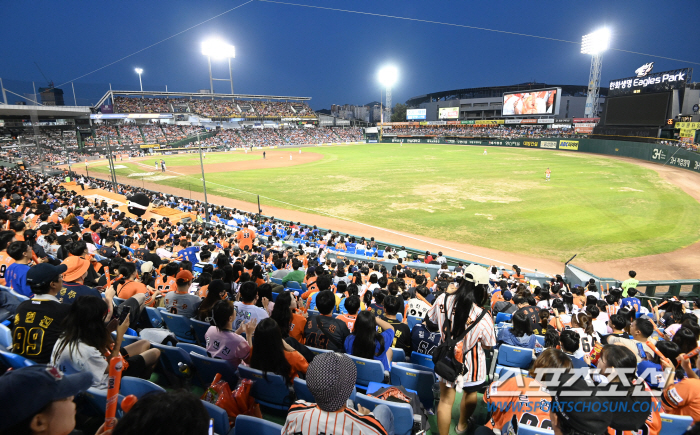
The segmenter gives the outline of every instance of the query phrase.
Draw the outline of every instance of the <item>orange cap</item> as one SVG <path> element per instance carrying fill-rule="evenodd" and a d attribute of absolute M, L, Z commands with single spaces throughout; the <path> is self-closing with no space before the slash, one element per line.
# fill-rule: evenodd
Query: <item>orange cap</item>
<path fill-rule="evenodd" d="M 193 280 L 193 276 L 191 272 L 187 270 L 181 270 L 181 271 L 177 273 L 176 278 L 178 280 L 189 281 Z"/>

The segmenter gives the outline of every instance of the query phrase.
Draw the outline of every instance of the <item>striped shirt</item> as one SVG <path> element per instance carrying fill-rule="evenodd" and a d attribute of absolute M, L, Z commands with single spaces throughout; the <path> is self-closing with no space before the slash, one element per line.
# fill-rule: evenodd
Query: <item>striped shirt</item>
<path fill-rule="evenodd" d="M 290 408 L 282 433 L 286 435 L 316 435 L 320 434 L 331 435 L 387 435 L 386 431 L 371 413 L 367 415 L 361 415 L 356 411 L 350 408 L 346 408 L 341 411 L 331 412 L 323 411 L 314 404 L 303 401 L 297 401 Z"/>
<path fill-rule="evenodd" d="M 487 314 L 481 319 L 479 323 L 466 334 L 462 342 L 455 347 L 456 358 L 459 360 L 461 355 L 465 366 L 465 373 L 464 378 L 465 384 L 476 385 L 485 381 L 488 370 L 483 346 L 493 347 L 497 343 L 492 315 Z M 443 307 L 445 304 L 446 293 L 442 293 L 436 300 L 428 314 L 431 321 L 438 324 L 442 338 L 441 342 L 445 340 L 443 329 L 445 318 L 445 311 L 451 318 L 455 300 L 455 295 L 448 295 L 446 311 Z M 466 324 L 468 325 L 473 322 L 481 314 L 482 309 L 473 304 Z M 464 350 L 468 350 L 475 348 L 464 357 L 462 354 Z"/>

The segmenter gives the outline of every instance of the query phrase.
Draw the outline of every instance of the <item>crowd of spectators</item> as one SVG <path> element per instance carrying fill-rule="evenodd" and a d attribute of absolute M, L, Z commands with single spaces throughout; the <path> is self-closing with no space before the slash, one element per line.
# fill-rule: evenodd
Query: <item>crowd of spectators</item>
<path fill-rule="evenodd" d="M 361 128 L 357 127 L 352 127 L 348 128 L 336 128 L 332 130 L 338 138 L 339 138 L 341 142 L 357 142 L 361 141 L 363 137 L 363 133 Z"/>
<path fill-rule="evenodd" d="M 363 434 L 393 434 L 396 427 L 408 424 L 393 417 L 392 402 L 415 400 L 409 424 L 417 431 L 426 429 L 424 408 L 437 415 L 431 433 L 507 434 L 512 423 L 558 434 L 667 433 L 681 415 L 689 418 L 684 428 L 700 421 L 698 354 L 700 299 L 667 298 L 663 303 L 642 304 L 635 270 L 617 287 L 602 289 L 592 280 L 575 287 L 560 277 L 527 277 L 516 264 L 509 268 L 449 262 L 442 252 L 409 253 L 404 247 L 393 249 L 374 240 L 256 215 L 210 204 L 214 226 L 202 227 L 203 203 L 121 184 L 115 192 L 129 197 L 138 194 L 194 213 L 195 223 L 134 219 L 103 201 L 85 199 L 80 186 L 111 191 L 115 188 L 106 181 L 83 177 L 68 191 L 60 179 L 3 167 L 0 171 L 0 265 L 3 269 L 0 311 L 11 326 L 11 352 L 36 364 L 9 371 L 0 376 L 0 397 L 12 397 L 0 405 L 0 433 L 44 433 L 39 429 L 50 426 L 53 433 L 69 434 L 76 426 L 85 433 L 105 432 L 90 425 L 90 415 L 103 422 L 104 412 L 71 405 L 72 398 L 92 387 L 92 395 L 109 387 L 108 368 L 113 358 L 125 359 L 123 376 L 155 380 L 170 391 L 144 395 L 119 421 L 113 434 L 144 434 L 157 424 L 178 425 L 166 433 L 206 434 L 208 414 L 192 390 L 178 390 L 191 367 L 175 368 L 163 362 L 162 345 L 179 341 L 164 327 L 154 326 L 144 309 L 161 307 L 173 314 L 210 323 L 198 352 L 224 361 L 233 372 L 242 366 L 279 376 L 291 390 L 297 377 L 303 379 L 314 402 L 297 401 L 290 404 L 281 434 L 316 435 L 328 427 L 343 427 L 333 433 L 350 433 L 360 425 Z M 379 365 L 390 383 L 389 398 L 370 411 L 350 399 L 359 380 L 357 366 Z M 363 249 L 366 257 L 353 260 L 343 257 L 344 250 Z M 402 360 L 427 361 L 438 353 L 437 366 L 425 363 L 401 366 Z M 498 375 L 487 362 L 487 355 L 498 350 Z M 390 374 L 406 368 L 415 381 Z M 27 329 L 43 337 L 39 342 L 27 339 Z M 453 407 L 458 390 L 462 390 L 460 406 Z M 139 337 L 124 340 L 129 328 Z M 7 359 L 2 357 L 0 370 L 7 370 Z"/>
<path fill-rule="evenodd" d="M 279 130 L 266 128 L 260 129 L 253 128 L 255 129 L 241 129 L 237 130 L 245 145 L 250 146 L 279 146 L 287 144 L 280 135 Z"/>
<path fill-rule="evenodd" d="M 216 135 L 210 137 L 202 140 L 202 147 L 213 148 L 224 148 L 228 149 L 235 148 L 240 148 L 245 146 L 243 141 L 235 129 L 224 129 L 219 131 Z"/>
<path fill-rule="evenodd" d="M 297 129 L 292 128 L 288 129 L 279 130 L 284 139 L 284 144 L 298 145 L 302 145 L 311 143 L 311 140 L 309 136 L 305 131 L 306 130 L 301 128 Z"/>
<path fill-rule="evenodd" d="M 383 130 L 385 135 L 420 135 L 446 137 L 449 136 L 482 138 L 486 137 L 503 139 L 520 138 L 574 137 L 588 137 L 584 134 L 578 134 L 569 129 L 552 129 L 536 127 L 514 126 L 497 126 L 481 127 L 462 125 L 464 126 L 445 125 L 447 126 L 406 126 L 387 128 Z"/>
<path fill-rule="evenodd" d="M 155 125 L 149 124 L 140 126 L 142 132 L 146 143 L 152 144 L 155 143 L 166 143 L 167 141 L 160 126 L 161 125 Z"/>

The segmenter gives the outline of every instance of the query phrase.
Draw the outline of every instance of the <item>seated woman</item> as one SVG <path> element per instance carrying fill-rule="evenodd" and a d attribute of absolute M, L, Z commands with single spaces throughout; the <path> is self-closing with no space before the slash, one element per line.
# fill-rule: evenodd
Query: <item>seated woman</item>
<path fill-rule="evenodd" d="M 505 328 L 500 331 L 497 338 L 498 345 L 503 344 L 519 347 L 534 349 L 537 347 L 537 343 L 536 336 L 532 332 L 532 326 L 528 315 L 519 311 L 514 314 L 512 318 L 512 328 Z"/>
<path fill-rule="evenodd" d="M 308 368 L 308 362 L 300 353 L 296 351 L 282 339 L 281 331 L 276 321 L 270 318 L 266 318 L 259 323 L 255 329 L 252 342 L 252 355 L 250 361 L 250 367 L 254 369 L 261 370 L 265 376 L 270 372 L 282 376 L 285 380 L 287 384 L 291 384 L 294 378 L 298 377 L 300 373 L 305 374 Z"/>
<path fill-rule="evenodd" d="M 232 331 L 232 326 L 236 316 L 233 304 L 229 301 L 223 300 L 219 300 L 214 306 L 212 310 L 212 324 L 205 334 L 206 344 L 207 351 L 211 357 L 226 360 L 235 368 L 243 361 L 248 361 L 250 358 L 250 352 L 252 340 L 252 335 L 257 323 L 256 319 L 241 324 L 237 331 Z M 243 338 L 240 334 L 246 332 L 246 338 Z"/>
<path fill-rule="evenodd" d="M 301 344 L 305 343 L 304 328 L 306 324 L 306 317 L 296 313 L 297 305 L 297 299 L 292 292 L 282 292 L 278 296 L 270 315 L 271 318 L 275 320 L 280 328 L 283 338 L 291 337 Z"/>
<path fill-rule="evenodd" d="M 389 362 L 392 357 L 391 345 L 392 345 L 395 333 L 392 325 L 366 310 L 358 313 L 352 334 L 347 337 L 344 344 L 345 350 L 348 354 L 362 358 L 378 360 L 382 363 L 385 371 L 391 370 Z M 381 328 L 382 332 L 377 332 L 377 325 Z"/>
<path fill-rule="evenodd" d="M 217 302 L 227 299 L 228 293 L 227 294 L 225 283 L 219 279 L 217 280 L 213 280 L 209 285 L 207 295 L 201 303 L 197 311 L 195 318 L 200 321 L 211 322 L 213 316 L 212 311 Z"/>
<path fill-rule="evenodd" d="M 123 337 L 130 324 L 129 316 L 118 326 L 115 318 L 108 325 L 105 321 L 105 317 L 108 312 L 107 304 L 103 299 L 92 296 L 81 296 L 72 304 L 68 315 L 65 319 L 63 325 L 64 332 L 54 346 L 51 364 L 66 374 L 72 374 L 80 372 L 90 372 L 93 376 L 93 387 L 106 390 L 110 360 L 120 353 L 129 365 L 121 375 L 148 379 L 159 359 L 161 352 L 157 349 L 151 349 L 149 340 L 140 340 L 122 348 Z M 116 327 L 117 334 L 116 341 L 113 341 L 110 331 Z"/>

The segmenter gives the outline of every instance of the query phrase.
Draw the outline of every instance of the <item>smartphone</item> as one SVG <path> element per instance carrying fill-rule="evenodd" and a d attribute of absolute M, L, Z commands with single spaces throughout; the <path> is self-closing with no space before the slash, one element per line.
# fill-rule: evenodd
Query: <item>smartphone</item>
<path fill-rule="evenodd" d="M 130 313 L 130 308 L 132 307 L 127 306 L 122 309 L 122 310 L 119 317 L 119 324 L 121 325 L 129 315 Z"/>

